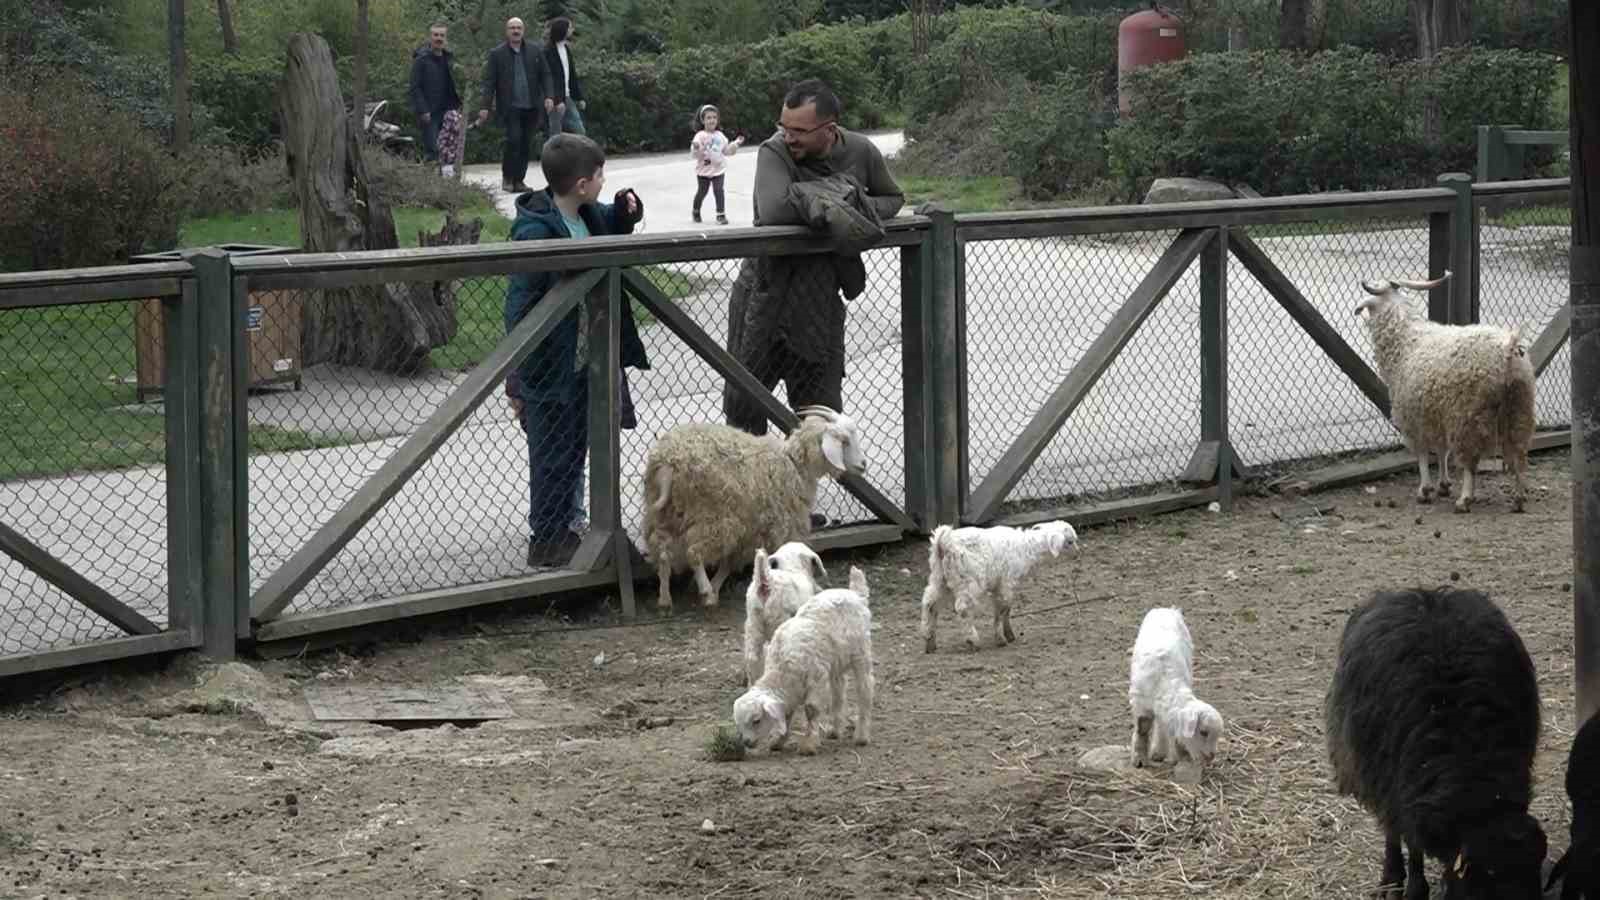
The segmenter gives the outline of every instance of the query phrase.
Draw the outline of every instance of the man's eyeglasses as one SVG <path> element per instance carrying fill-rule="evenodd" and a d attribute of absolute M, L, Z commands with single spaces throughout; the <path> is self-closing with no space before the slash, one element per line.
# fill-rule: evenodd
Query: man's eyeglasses
<path fill-rule="evenodd" d="M 814 133 L 830 125 L 834 124 L 834 120 L 829 120 L 811 128 L 803 129 L 786 126 L 780 122 L 775 124 L 775 128 L 778 133 L 792 136 L 801 137 Z"/>

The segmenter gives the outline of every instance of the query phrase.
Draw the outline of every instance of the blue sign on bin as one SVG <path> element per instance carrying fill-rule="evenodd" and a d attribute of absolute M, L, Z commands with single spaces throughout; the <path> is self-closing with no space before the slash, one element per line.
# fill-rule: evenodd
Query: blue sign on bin
<path fill-rule="evenodd" d="M 248 308 L 247 313 L 247 331 L 256 331 L 261 329 L 261 322 L 264 312 L 263 306 L 253 306 Z"/>

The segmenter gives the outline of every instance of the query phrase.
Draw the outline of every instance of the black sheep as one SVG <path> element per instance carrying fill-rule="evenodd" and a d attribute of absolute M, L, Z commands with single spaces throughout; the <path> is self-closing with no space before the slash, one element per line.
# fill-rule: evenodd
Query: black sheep
<path fill-rule="evenodd" d="M 1576 735 L 1570 750 L 1565 780 L 1566 790 L 1572 806 L 1572 817 L 1569 848 L 1554 867 L 1550 879 L 1550 887 L 1560 880 L 1562 887 L 1560 900 L 1600 900 L 1600 712 L 1589 718 Z"/>
<path fill-rule="evenodd" d="M 1444 861 L 1444 898 L 1538 900 L 1547 842 L 1540 825 L 1527 811 L 1531 795 L 1531 770 L 1540 730 L 1540 707 L 1534 668 L 1522 641 L 1499 608 L 1479 591 L 1415 590 L 1379 592 L 1349 615 L 1325 706 L 1327 744 L 1338 792 L 1355 797 L 1376 819 L 1387 835 L 1382 884 L 1405 889 L 1405 900 L 1427 900 L 1424 856 Z M 1402 840 L 1410 854 L 1408 867 L 1401 851 Z"/>

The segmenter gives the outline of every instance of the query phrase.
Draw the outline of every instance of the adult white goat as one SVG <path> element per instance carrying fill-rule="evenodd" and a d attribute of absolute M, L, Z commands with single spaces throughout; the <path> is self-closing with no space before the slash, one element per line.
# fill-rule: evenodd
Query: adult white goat
<path fill-rule="evenodd" d="M 1480 458 L 1499 453 L 1514 479 L 1512 509 L 1524 510 L 1527 455 L 1534 429 L 1534 374 L 1517 330 L 1488 325 L 1447 325 L 1428 321 L 1412 312 L 1398 293 L 1398 287 L 1424 292 L 1446 282 L 1449 272 L 1432 281 L 1392 280 L 1361 283 L 1370 296 L 1356 306 L 1356 316 L 1363 317 L 1373 345 L 1380 375 L 1389 388 L 1391 421 L 1418 458 L 1420 477 L 1418 502 L 1431 502 L 1435 489 L 1429 478 L 1428 453 L 1440 454 L 1439 495 L 1446 496 L 1450 490 L 1449 467 L 1452 456 L 1462 468 L 1462 491 L 1454 506 L 1457 512 L 1468 512 L 1474 499 L 1474 473 Z"/>
<path fill-rule="evenodd" d="M 867 466 L 860 431 L 854 419 L 822 406 L 800 408 L 801 425 L 784 440 L 772 435 L 758 437 L 725 425 L 699 422 L 668 430 L 651 449 L 644 473 L 645 507 L 642 534 L 659 575 L 658 608 L 669 612 L 672 606 L 669 580 L 672 572 L 692 568 L 703 604 L 714 607 L 723 583 L 732 572 L 752 560 L 755 550 L 805 538 L 810 533 L 810 515 L 820 478 L 865 473 Z M 716 565 L 715 578 L 708 578 L 706 564 Z"/>

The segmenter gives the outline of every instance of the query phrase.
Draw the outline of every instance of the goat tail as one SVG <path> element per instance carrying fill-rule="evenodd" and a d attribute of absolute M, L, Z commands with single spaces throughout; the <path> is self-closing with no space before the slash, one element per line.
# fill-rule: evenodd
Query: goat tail
<path fill-rule="evenodd" d="M 931 578 L 942 578 L 942 567 L 943 559 L 948 549 L 948 542 L 953 529 L 951 525 L 939 525 L 934 530 L 930 538 L 929 566 Z"/>
<path fill-rule="evenodd" d="M 651 508 L 658 513 L 664 510 L 669 501 L 672 478 L 672 469 L 670 465 L 663 465 L 655 470 L 650 479 L 650 484 L 656 489 L 657 497 L 651 504 Z"/>

